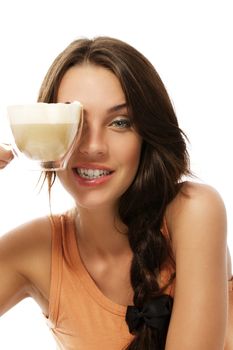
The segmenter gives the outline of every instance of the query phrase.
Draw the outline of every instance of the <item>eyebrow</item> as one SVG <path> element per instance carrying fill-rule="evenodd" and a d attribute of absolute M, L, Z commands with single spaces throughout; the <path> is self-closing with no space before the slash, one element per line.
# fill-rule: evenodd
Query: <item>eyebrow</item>
<path fill-rule="evenodd" d="M 128 110 L 128 106 L 127 103 L 124 102 L 124 103 L 117 105 L 114 106 L 109 108 L 107 111 L 107 113 L 111 113 L 120 111 L 121 110 L 127 108 Z M 66 101 L 65 104 L 69 104 L 72 102 Z M 85 108 L 84 107 L 84 112 L 86 112 Z"/>
<path fill-rule="evenodd" d="M 107 108 L 107 112 L 106 110 L 107 114 L 109 114 L 120 111 L 126 108 L 128 108 L 126 103 L 121 103 L 123 104 L 116 105 L 112 107 L 111 106 L 108 110 Z M 86 112 L 85 108 L 84 107 L 84 112 Z"/>
<path fill-rule="evenodd" d="M 125 103 L 121 103 L 123 104 L 116 105 L 112 107 L 107 110 L 108 113 L 116 112 L 123 109 L 128 108 L 127 104 Z"/>

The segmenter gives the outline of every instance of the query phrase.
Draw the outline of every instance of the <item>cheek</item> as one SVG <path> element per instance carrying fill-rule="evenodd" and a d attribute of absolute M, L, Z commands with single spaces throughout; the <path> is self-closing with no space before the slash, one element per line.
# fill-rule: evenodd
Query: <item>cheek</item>
<path fill-rule="evenodd" d="M 126 147 L 125 147 L 121 153 L 121 158 L 119 161 L 121 165 L 121 181 L 122 191 L 121 195 L 127 190 L 132 183 L 135 178 L 139 165 L 141 149 L 141 144 L 138 142 L 134 142 L 136 143 L 132 143 Z"/>
<path fill-rule="evenodd" d="M 126 160 L 128 162 L 129 166 L 133 171 L 134 168 L 134 172 L 136 172 L 138 168 L 139 164 L 140 156 L 140 148 L 136 147 L 134 147 L 129 150 L 130 151 L 128 156 Z"/>
<path fill-rule="evenodd" d="M 114 148 L 114 152 L 115 156 L 117 156 L 119 163 L 128 168 L 132 171 L 130 172 L 134 172 L 137 170 L 140 158 L 141 148 L 141 139 L 136 135 L 132 135 L 131 137 L 126 140 L 119 140 Z"/>

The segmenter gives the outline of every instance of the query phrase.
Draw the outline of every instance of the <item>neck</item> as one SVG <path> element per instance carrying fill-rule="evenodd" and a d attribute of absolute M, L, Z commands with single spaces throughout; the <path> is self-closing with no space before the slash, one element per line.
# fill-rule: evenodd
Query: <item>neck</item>
<path fill-rule="evenodd" d="M 79 245 L 93 257 L 100 257 L 104 259 L 109 259 L 119 257 L 128 253 L 131 251 L 128 240 L 127 232 L 127 228 L 116 214 L 116 210 L 111 209 L 108 207 L 102 207 L 89 209 L 77 207 L 76 216 L 77 237 Z"/>

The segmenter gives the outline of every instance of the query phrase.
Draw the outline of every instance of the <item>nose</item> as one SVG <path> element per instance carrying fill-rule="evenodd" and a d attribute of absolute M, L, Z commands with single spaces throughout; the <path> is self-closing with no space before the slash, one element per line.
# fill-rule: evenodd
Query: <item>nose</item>
<path fill-rule="evenodd" d="M 84 121 L 84 123 L 80 139 L 78 146 L 78 152 L 86 156 L 92 157 L 92 158 L 105 155 L 107 152 L 107 145 L 105 139 L 104 131 L 100 129 L 100 127 L 93 125 L 88 125 Z"/>

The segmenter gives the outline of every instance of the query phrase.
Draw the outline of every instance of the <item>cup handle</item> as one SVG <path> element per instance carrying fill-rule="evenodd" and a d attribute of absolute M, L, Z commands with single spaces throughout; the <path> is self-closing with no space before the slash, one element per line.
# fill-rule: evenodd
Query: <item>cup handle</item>
<path fill-rule="evenodd" d="M 11 144 L 7 143 L 0 143 L 0 147 L 7 151 L 12 151 L 13 153 L 13 148 Z"/>

